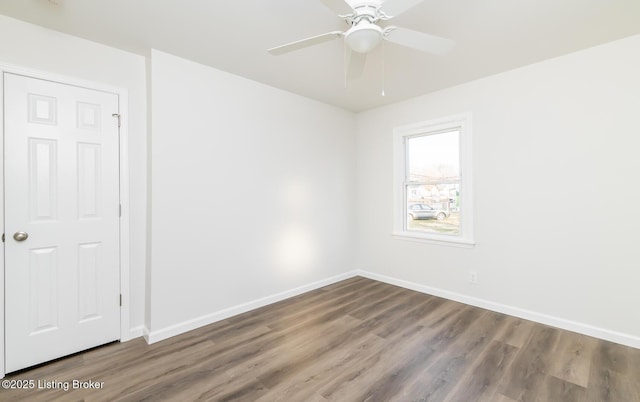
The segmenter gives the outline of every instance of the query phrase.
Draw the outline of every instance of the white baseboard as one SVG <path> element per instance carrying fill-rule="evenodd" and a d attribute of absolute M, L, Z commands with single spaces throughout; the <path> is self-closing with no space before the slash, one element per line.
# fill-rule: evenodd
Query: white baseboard
<path fill-rule="evenodd" d="M 192 319 L 187 321 L 154 331 L 150 331 L 146 328 L 142 329 L 142 335 L 149 344 L 161 341 L 169 338 L 216 322 L 243 313 L 296 296 L 309 291 L 314 290 L 358 275 L 356 271 L 351 271 L 289 290 L 229 308 Z"/>
<path fill-rule="evenodd" d="M 636 348 L 640 349 L 640 337 L 601 328 L 590 325 L 511 306 L 441 289 L 399 279 L 362 270 L 358 270 L 355 274 L 371 279 L 405 288 L 427 294 L 440 297 L 489 310 L 521 318 L 578 333 Z"/>
<path fill-rule="evenodd" d="M 150 344 L 175 336 L 206 325 L 274 303 L 356 276 L 360 276 L 423 293 L 451 300 L 547 325 L 640 349 L 640 337 L 635 336 L 545 314 L 441 289 L 370 272 L 362 270 L 349 272 L 249 302 L 206 315 L 155 331 L 150 331 L 145 327 L 141 326 L 130 329 L 131 339 L 141 336 Z"/>

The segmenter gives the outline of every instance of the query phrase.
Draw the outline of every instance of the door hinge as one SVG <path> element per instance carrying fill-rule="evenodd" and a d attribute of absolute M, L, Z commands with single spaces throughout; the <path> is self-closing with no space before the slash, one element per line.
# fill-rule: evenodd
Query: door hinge
<path fill-rule="evenodd" d="M 2 241 L 4 244 L 5 240 L 5 235 L 3 232 L 2 237 Z"/>
<path fill-rule="evenodd" d="M 119 217 L 122 217 L 122 206 L 123 205 L 119 204 Z"/>
<path fill-rule="evenodd" d="M 120 294 L 119 297 L 119 305 L 122 306 L 122 294 Z"/>
<path fill-rule="evenodd" d="M 113 113 L 112 116 L 112 117 L 116 117 L 118 121 L 118 128 L 122 127 L 121 126 L 121 115 L 117 113 Z"/>

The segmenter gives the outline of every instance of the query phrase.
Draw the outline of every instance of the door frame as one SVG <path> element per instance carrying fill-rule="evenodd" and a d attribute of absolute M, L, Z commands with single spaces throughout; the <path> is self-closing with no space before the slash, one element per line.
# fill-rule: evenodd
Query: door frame
<path fill-rule="evenodd" d="M 122 342 L 132 339 L 130 331 L 130 209 L 129 176 L 128 95 L 127 89 L 100 83 L 92 82 L 75 78 L 2 63 L 0 62 L 0 196 L 0 230 L 4 231 L 4 201 L 5 197 L 4 184 L 4 73 L 11 73 L 33 78 L 115 94 L 118 96 L 120 119 L 119 148 L 119 187 L 121 210 L 119 234 L 120 262 L 120 292 L 122 296 L 122 305 L 120 311 L 120 341 Z M 5 376 L 5 281 L 5 249 L 4 243 L 0 249 L 0 379 Z"/>

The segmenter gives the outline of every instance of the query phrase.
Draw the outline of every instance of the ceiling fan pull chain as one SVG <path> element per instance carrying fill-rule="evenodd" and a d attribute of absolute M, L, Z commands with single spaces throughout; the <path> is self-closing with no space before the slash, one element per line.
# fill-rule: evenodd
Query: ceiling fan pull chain
<path fill-rule="evenodd" d="M 343 69 L 344 85 L 344 89 L 348 88 L 348 59 L 347 47 L 346 42 L 343 41 Z"/>
<path fill-rule="evenodd" d="M 385 58 L 385 45 L 383 40 L 381 44 L 382 60 L 382 87 L 381 96 L 384 97 L 385 95 Z"/>

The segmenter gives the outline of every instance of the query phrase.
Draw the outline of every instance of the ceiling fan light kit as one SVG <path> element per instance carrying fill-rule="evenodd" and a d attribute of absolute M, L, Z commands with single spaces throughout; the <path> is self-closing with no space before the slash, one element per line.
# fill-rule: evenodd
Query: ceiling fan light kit
<path fill-rule="evenodd" d="M 422 2 L 424 0 L 386 0 L 382 3 L 378 0 L 361 1 L 351 4 L 345 0 L 321 0 L 324 4 L 347 22 L 351 27 L 345 32 L 335 31 L 300 40 L 269 49 L 268 52 L 274 55 L 279 55 L 342 37 L 352 53 L 348 63 L 357 63 L 347 67 L 347 79 L 356 78 L 362 71 L 365 60 L 364 56 L 379 46 L 383 40 L 406 47 L 425 52 L 436 54 L 441 54 L 451 49 L 455 43 L 451 40 L 408 29 L 391 26 L 383 28 L 377 23 L 393 18 L 412 7 Z M 362 55 L 355 58 L 355 54 Z"/>
<path fill-rule="evenodd" d="M 370 52 L 380 44 L 383 38 L 382 28 L 376 24 L 363 20 L 361 22 L 354 26 L 345 33 L 345 39 L 350 48 L 355 52 L 364 53 Z"/>

